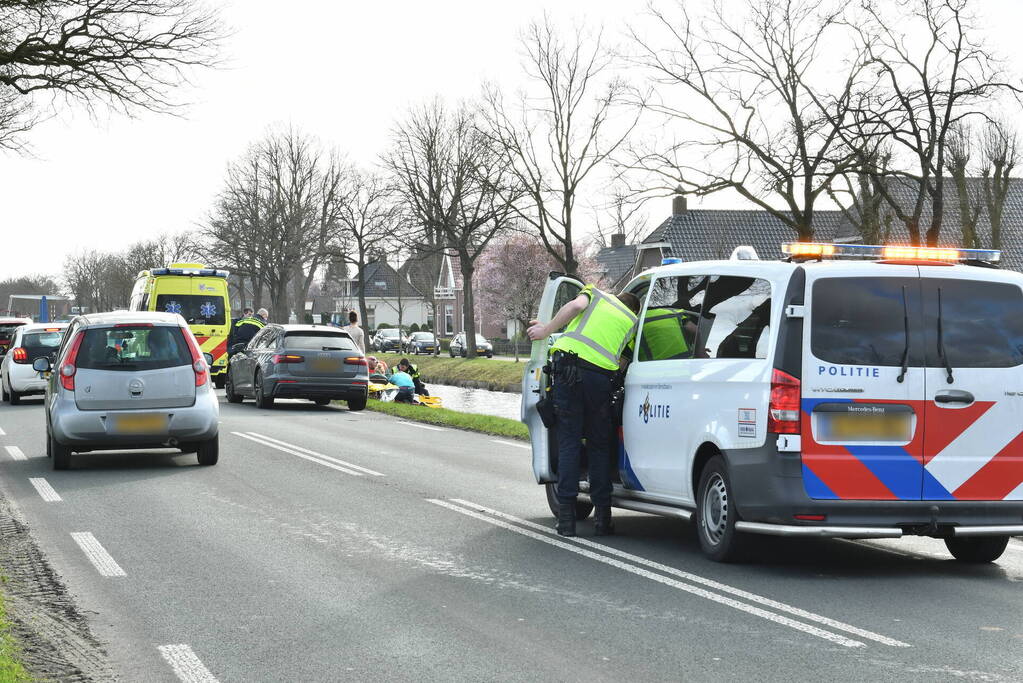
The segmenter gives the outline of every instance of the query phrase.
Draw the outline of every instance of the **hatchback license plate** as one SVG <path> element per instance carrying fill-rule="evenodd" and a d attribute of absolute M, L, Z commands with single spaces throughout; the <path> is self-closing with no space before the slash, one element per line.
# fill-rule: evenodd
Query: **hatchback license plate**
<path fill-rule="evenodd" d="M 111 432 L 119 434 L 129 434 L 162 433 L 167 431 L 167 416 L 159 414 L 132 414 L 111 416 Z"/>

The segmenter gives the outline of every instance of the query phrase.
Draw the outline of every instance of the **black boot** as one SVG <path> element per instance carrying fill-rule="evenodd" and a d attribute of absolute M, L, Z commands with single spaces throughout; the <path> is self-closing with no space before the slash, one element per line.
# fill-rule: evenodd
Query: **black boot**
<path fill-rule="evenodd" d="M 594 531 L 596 536 L 608 536 L 614 534 L 614 526 L 612 522 L 611 511 L 611 507 L 596 507 L 594 514 Z"/>
<path fill-rule="evenodd" d="M 558 508 L 557 523 L 555 529 L 560 536 L 572 537 L 576 536 L 576 506 L 574 502 L 572 503 L 559 503 Z"/>

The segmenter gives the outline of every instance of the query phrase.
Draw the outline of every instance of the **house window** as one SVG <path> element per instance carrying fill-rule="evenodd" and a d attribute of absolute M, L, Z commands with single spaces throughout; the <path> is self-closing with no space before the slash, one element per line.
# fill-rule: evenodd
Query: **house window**
<path fill-rule="evenodd" d="M 376 325 L 375 320 L 375 306 L 367 306 L 366 311 L 366 319 L 365 324 L 367 329 L 375 329 Z"/>
<path fill-rule="evenodd" d="M 454 333 L 454 307 L 451 305 L 444 305 L 444 326 L 445 334 L 449 335 Z"/>

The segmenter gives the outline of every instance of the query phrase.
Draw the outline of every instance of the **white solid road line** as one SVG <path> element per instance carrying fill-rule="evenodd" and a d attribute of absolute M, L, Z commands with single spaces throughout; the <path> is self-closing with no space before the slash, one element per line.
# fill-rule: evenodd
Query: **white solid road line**
<path fill-rule="evenodd" d="M 682 579 L 696 583 L 808 620 L 870 640 L 894 647 L 910 647 L 909 644 L 820 615 L 713 580 L 672 567 L 586 539 L 577 537 L 570 539 L 579 544 L 599 550 L 623 559 L 667 573 Z M 471 508 L 539 531 L 558 538 L 554 529 L 467 501 L 460 499 L 450 499 L 454 502 Z"/>
<path fill-rule="evenodd" d="M 127 576 L 123 570 L 90 532 L 72 532 L 71 536 L 81 548 L 86 555 L 102 576 L 111 577 Z"/>
<path fill-rule="evenodd" d="M 1 427 L 0 429 L 0 436 L 5 436 L 6 434 L 6 433 Z"/>
<path fill-rule="evenodd" d="M 399 421 L 399 424 L 425 429 L 433 431 L 448 431 L 447 429 L 433 426 L 426 425 L 419 423 L 407 421 Z"/>
<path fill-rule="evenodd" d="M 654 581 L 662 584 L 733 608 L 826 640 L 845 647 L 854 648 L 865 647 L 864 643 L 790 618 L 678 580 L 670 578 L 619 560 L 583 548 L 557 539 L 454 504 L 447 501 L 435 499 L 426 499 L 432 503 L 541 542 L 569 551 L 587 558 Z"/>
<path fill-rule="evenodd" d="M 496 439 L 492 439 L 491 441 L 498 444 L 519 448 L 524 449 L 531 450 L 531 445 L 510 442 Z"/>
<path fill-rule="evenodd" d="M 19 461 L 27 460 L 27 457 L 19 447 L 15 446 L 6 446 L 5 448 L 8 453 L 13 460 L 21 460 Z"/>
<path fill-rule="evenodd" d="M 63 500 L 60 496 L 45 478 L 30 478 L 29 481 L 37 491 L 44 501 L 49 502 L 60 502 Z"/>
<path fill-rule="evenodd" d="M 260 444 L 310 461 L 335 470 L 354 476 L 363 476 L 363 473 L 331 463 L 325 460 L 307 455 L 296 450 L 275 444 L 245 433 L 237 432 L 231 432 L 233 434 Z"/>
<path fill-rule="evenodd" d="M 385 476 L 384 474 L 373 470 L 313 451 L 309 449 L 292 444 L 264 435 L 254 432 L 247 432 L 251 435 L 307 454 L 333 462 L 344 467 L 360 471 L 371 476 Z"/>
<path fill-rule="evenodd" d="M 171 666 L 178 679 L 186 683 L 217 683 L 217 680 L 201 661 L 187 644 L 160 645 L 158 648 L 162 656 Z"/>

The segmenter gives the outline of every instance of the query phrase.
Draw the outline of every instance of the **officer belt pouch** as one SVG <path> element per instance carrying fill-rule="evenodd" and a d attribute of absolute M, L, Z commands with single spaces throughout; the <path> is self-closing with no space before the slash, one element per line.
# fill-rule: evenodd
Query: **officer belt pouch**
<path fill-rule="evenodd" d="M 537 411 L 544 426 L 549 429 L 554 427 L 556 420 L 553 401 L 546 393 L 536 404 Z"/>

